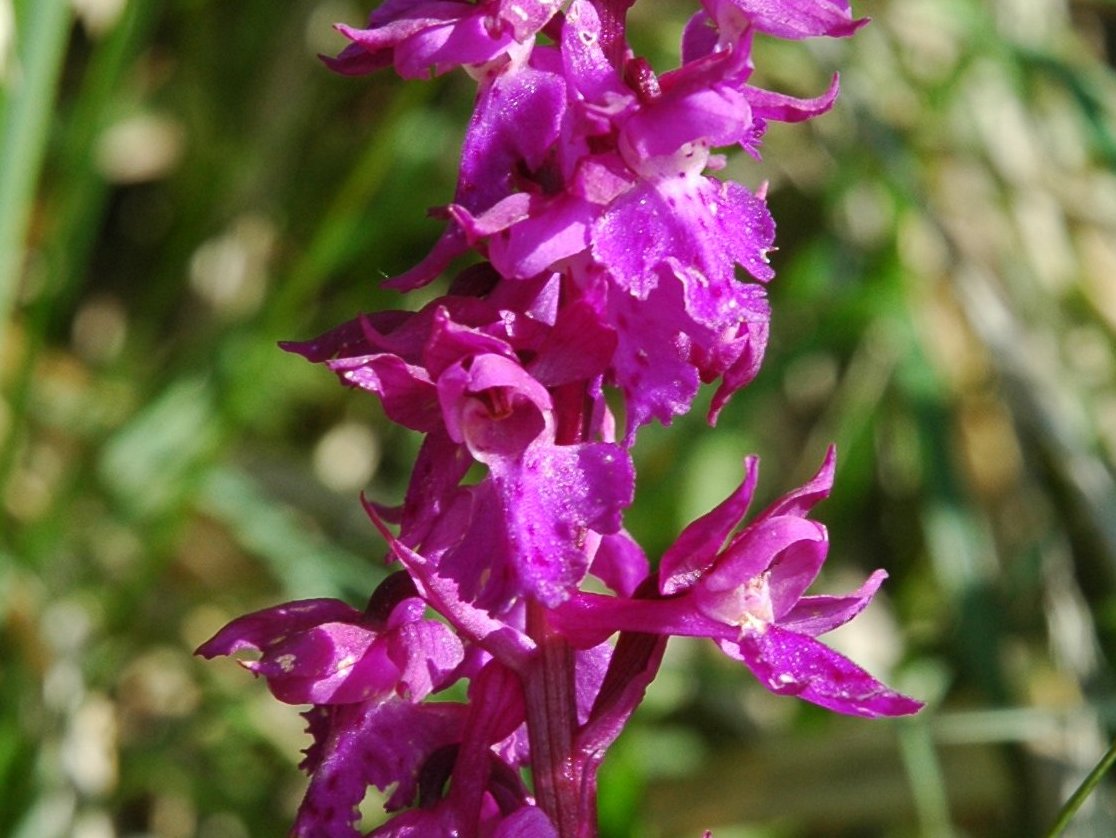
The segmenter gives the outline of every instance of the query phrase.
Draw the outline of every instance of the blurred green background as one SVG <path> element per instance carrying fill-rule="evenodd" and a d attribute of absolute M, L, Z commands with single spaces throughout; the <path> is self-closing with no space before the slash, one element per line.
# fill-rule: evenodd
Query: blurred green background
<path fill-rule="evenodd" d="M 286 599 L 338 595 L 359 606 L 380 577 L 383 549 L 356 501 L 360 490 L 387 502 L 399 499 L 417 440 L 385 423 L 375 401 L 275 347 L 276 340 L 309 337 L 363 310 L 420 303 L 379 290 L 378 280 L 413 265 L 439 233 L 426 208 L 449 200 L 473 85 L 460 73 L 426 83 L 334 77 L 314 57 L 341 48 L 331 22 L 362 23 L 369 7 L 341 0 L 0 0 L 0 836 L 268 837 L 285 833 L 301 794 L 302 720 L 231 663 L 194 660 L 190 650 L 231 617 Z M 854 7 L 874 20 L 851 41 L 757 45 L 757 78 L 765 87 L 814 96 L 839 67 L 844 91 L 833 113 L 806 125 L 771 127 L 762 164 L 734 156 L 728 174 L 754 186 L 766 179 L 779 228 L 772 339 L 763 373 L 711 430 L 695 415 L 645 431 L 636 451 L 641 487 L 628 524 L 653 555 L 737 482 L 745 453 L 762 455 L 761 494 L 770 499 L 808 476 L 832 439 L 840 450 L 836 494 L 819 509 L 834 542 L 819 590 L 849 590 L 877 566 L 892 574 L 876 605 L 831 641 L 891 683 L 930 702 L 922 716 L 906 722 L 848 720 L 767 693 L 706 644 L 676 642 L 640 714 L 610 755 L 601 784 L 602 821 L 607 836 L 845 836 L 1041 835 L 1116 731 L 1116 89 L 1116 3 L 1099 0 L 865 0 Z M 691 3 L 641 0 L 632 16 L 638 50 L 666 70 Z M 1116 835 L 1114 793 L 1103 785 L 1077 817 L 1072 835 Z"/>

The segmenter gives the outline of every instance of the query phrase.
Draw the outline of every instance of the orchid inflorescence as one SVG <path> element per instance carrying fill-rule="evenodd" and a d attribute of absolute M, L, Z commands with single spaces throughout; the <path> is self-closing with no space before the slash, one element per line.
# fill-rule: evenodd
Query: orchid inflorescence
<path fill-rule="evenodd" d="M 816 99 L 800 99 L 751 86 L 753 38 L 758 34 L 790 39 L 850 35 L 867 21 L 853 19 L 847 0 L 705 0 L 683 31 L 680 67 L 659 75 L 626 44 L 625 17 L 632 0 L 386 0 L 363 29 L 338 27 L 352 43 L 327 65 L 354 76 L 390 66 L 407 79 L 464 68 L 479 86 L 444 232 L 425 260 L 386 284 L 403 292 L 429 284 L 471 253 L 480 255 L 452 278 L 448 292 L 418 310 L 365 313 L 315 339 L 283 347 L 331 369 L 345 384 L 375 393 L 390 420 L 425 435 L 402 506 L 364 505 L 400 567 L 377 588 L 363 612 L 330 598 L 287 603 L 236 619 L 198 650 L 206 658 L 252 650 L 259 658 L 242 662 L 283 702 L 313 705 L 305 714 L 313 740 L 301 765 L 311 778 L 292 833 L 298 836 L 354 836 L 367 787 L 388 791 L 389 820 L 371 836 L 593 836 L 598 766 L 655 677 L 669 635 L 708 637 L 774 692 L 798 697 L 838 712 L 867 717 L 913 714 L 921 703 L 893 691 L 815 638 L 858 615 L 887 575 L 879 570 L 848 596 L 805 596 L 827 556 L 827 531 L 809 513 L 831 490 L 835 462 L 832 448 L 813 479 L 743 523 L 757 480 L 756 458 L 745 459 L 740 488 L 681 533 L 654 568 L 623 526 L 623 511 L 633 500 L 635 475 L 630 452 L 639 429 L 655 418 L 665 424 L 689 410 L 703 382 L 718 382 L 707 417 L 712 424 L 730 396 L 756 376 L 765 350 L 774 225 L 762 192 L 707 175 L 725 165 L 715 148 L 738 146 L 755 156 L 769 120 L 804 121 L 832 107 L 838 80 Z M 466 701 L 426 700 L 467 681 Z M 624 421 L 619 424 L 605 395 L 618 391 Z"/>

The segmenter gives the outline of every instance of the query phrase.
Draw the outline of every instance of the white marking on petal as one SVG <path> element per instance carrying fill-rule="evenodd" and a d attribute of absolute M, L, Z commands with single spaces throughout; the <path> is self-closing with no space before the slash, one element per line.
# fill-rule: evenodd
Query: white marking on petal
<path fill-rule="evenodd" d="M 352 668 L 358 658 L 354 655 L 348 655 L 337 662 L 337 671 Z"/>

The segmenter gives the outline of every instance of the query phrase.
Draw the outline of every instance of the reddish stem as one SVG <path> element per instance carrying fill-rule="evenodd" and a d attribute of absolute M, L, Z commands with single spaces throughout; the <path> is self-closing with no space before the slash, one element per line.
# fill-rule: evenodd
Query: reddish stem
<path fill-rule="evenodd" d="M 596 834 L 595 811 L 586 811 L 582 799 L 585 779 L 582 762 L 574 748 L 577 719 L 576 693 L 574 687 L 574 652 L 562 637 L 552 632 L 547 625 L 546 610 L 542 605 L 532 602 L 528 604 L 527 631 L 538 644 L 538 653 L 526 672 L 523 683 L 535 794 L 538 804 L 551 820 L 562 838 L 590 838 Z"/>
<path fill-rule="evenodd" d="M 590 760 L 575 747 L 578 725 L 574 651 L 561 634 L 554 632 L 549 625 L 546 607 L 530 600 L 527 605 L 527 634 L 537 643 L 537 651 L 523 676 L 523 685 L 534 788 L 537 803 L 553 823 L 561 838 L 593 838 L 597 835 L 596 812 L 596 771 L 600 759 Z M 584 382 L 572 382 L 554 389 L 555 442 L 560 445 L 571 445 L 586 441 L 594 405 Z M 623 15 L 621 11 L 619 35 L 623 43 Z"/>

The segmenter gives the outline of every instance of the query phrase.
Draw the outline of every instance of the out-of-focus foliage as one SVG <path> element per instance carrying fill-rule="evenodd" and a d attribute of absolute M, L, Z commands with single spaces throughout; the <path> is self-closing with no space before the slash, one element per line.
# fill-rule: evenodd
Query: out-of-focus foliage
<path fill-rule="evenodd" d="M 357 492 L 397 501 L 416 442 L 384 422 L 373 400 L 341 389 L 329 375 L 275 349 L 277 339 L 307 337 L 361 311 L 403 304 L 376 282 L 419 259 L 440 229 L 424 210 L 449 198 L 472 84 L 454 77 L 406 85 L 387 75 L 357 80 L 332 77 L 313 56 L 339 48 L 331 21 L 361 22 L 368 9 L 341 0 L 0 0 L 0 835 L 270 836 L 284 833 L 300 795 L 301 720 L 230 664 L 195 661 L 190 650 L 233 615 L 284 599 L 335 594 L 359 605 L 381 574 L 382 550 L 357 503 Z M 824 587 L 838 591 L 879 565 L 892 572 L 884 598 L 837 639 L 849 654 L 931 707 L 909 725 L 839 719 L 767 693 L 699 644 L 677 643 L 643 710 L 606 765 L 601 814 L 609 835 L 880 835 L 1037 834 L 1105 749 L 1116 727 L 1116 351 L 1116 81 L 1106 63 L 1116 41 L 1116 5 L 1098 0 L 880 0 L 853 4 L 874 22 L 849 42 L 757 46 L 763 85 L 812 96 L 840 66 L 843 92 L 835 112 L 811 124 L 772 127 L 762 164 L 734 158 L 734 175 L 751 184 L 765 179 L 779 226 L 774 334 L 764 372 L 709 431 L 695 415 L 645 434 L 637 450 L 641 486 L 629 525 L 653 553 L 736 482 L 744 453 L 763 455 L 761 490 L 770 498 L 805 477 L 833 438 L 841 451 L 835 494 L 820 510 L 834 542 Z M 642 0 L 634 15 L 640 49 L 665 70 L 689 5 Z M 1103 786 L 1075 822 L 1083 835 L 1116 832 L 1112 792 Z"/>

